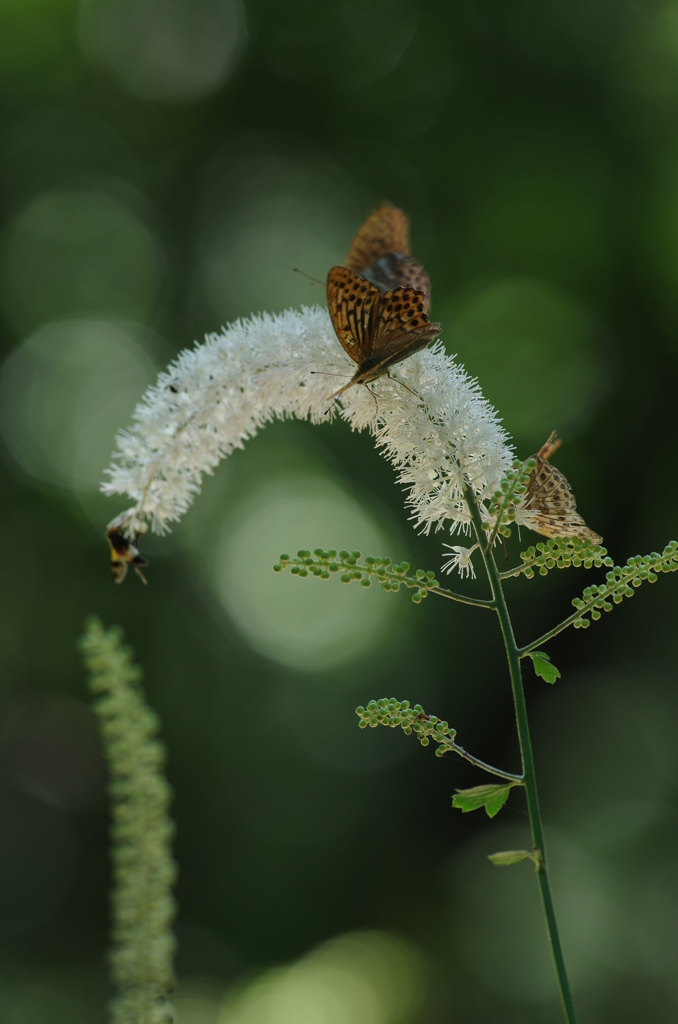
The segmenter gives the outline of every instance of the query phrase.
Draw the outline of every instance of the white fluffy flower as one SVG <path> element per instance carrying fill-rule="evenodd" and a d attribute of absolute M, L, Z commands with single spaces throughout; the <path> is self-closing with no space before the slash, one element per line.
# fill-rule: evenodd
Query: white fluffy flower
<path fill-rule="evenodd" d="M 448 549 L 452 553 L 446 557 L 442 565 L 442 570 L 448 574 L 456 569 L 462 577 L 466 576 L 475 579 L 475 571 L 471 559 L 472 554 L 480 547 L 476 544 L 470 548 L 459 546 L 454 546 L 444 543 L 443 547 Z"/>
<path fill-rule="evenodd" d="M 217 463 L 253 436 L 267 422 L 292 416 L 318 423 L 338 413 L 355 429 L 371 428 L 379 447 L 398 470 L 398 480 L 406 486 L 413 520 L 427 532 L 450 522 L 450 531 L 468 528 L 469 516 L 462 492 L 466 478 L 481 502 L 495 491 L 513 456 L 494 409 L 484 399 L 477 383 L 437 343 L 401 362 L 392 377 L 382 376 L 371 388 L 356 385 L 341 395 L 342 408 L 327 399 L 337 387 L 336 376 L 352 377 L 356 366 L 342 350 L 325 308 L 313 307 L 274 315 L 262 314 L 233 324 L 179 355 L 137 406 L 131 427 L 120 433 L 104 493 L 129 495 L 134 505 L 115 519 L 138 532 L 147 519 L 160 534 L 186 511 L 200 489 L 203 474 L 212 472 Z"/>

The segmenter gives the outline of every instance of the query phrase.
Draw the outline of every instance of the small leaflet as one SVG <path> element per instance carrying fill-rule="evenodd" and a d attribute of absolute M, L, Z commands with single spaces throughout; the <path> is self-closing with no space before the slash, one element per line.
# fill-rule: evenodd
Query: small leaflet
<path fill-rule="evenodd" d="M 484 807 L 488 817 L 493 818 L 505 803 L 512 787 L 519 783 L 506 783 L 498 785 L 484 785 L 462 790 L 457 790 L 452 800 L 452 806 L 464 812 L 475 810 Z"/>
<path fill-rule="evenodd" d="M 537 858 L 534 853 L 523 850 L 510 850 L 498 852 L 487 857 L 495 866 L 509 866 L 526 860 L 530 860 L 534 862 L 536 866 L 539 866 Z"/>
<path fill-rule="evenodd" d="M 561 678 L 561 674 L 557 668 L 551 663 L 550 656 L 542 651 L 530 652 L 529 656 L 533 663 L 535 674 L 549 684 L 555 683 L 557 679 Z"/>

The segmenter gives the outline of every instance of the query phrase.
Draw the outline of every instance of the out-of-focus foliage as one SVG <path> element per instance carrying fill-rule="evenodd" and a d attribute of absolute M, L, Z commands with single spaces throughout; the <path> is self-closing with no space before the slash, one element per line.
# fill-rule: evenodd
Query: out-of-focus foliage
<path fill-rule="evenodd" d="M 0 11 L 0 340 L 0 446 L 3 476 L 1 661 L 0 1001 L 8 1024 L 104 1020 L 107 868 L 103 765 L 74 644 L 87 612 L 122 625 L 137 654 L 167 741 L 181 864 L 177 1006 L 184 1022 L 361 1020 L 370 1024 L 457 1019 L 474 1024 L 559 1018 L 533 873 L 523 864 L 501 873 L 486 854 L 525 847 L 527 828 L 518 793 L 495 820 L 451 812 L 451 793 L 482 782 L 470 764 L 432 757 L 394 730 L 358 730 L 353 708 L 390 691 L 454 720 L 474 755 L 516 771 L 512 709 L 501 648 L 490 615 L 432 597 L 414 608 L 406 595 L 309 584 L 269 570 L 281 550 L 361 548 L 438 570 L 442 536 L 419 537 L 410 529 L 393 476 L 368 439 L 342 427 L 276 423 L 221 468 L 171 537 L 145 540 L 149 585 L 110 583 L 104 527 L 121 508 L 96 490 L 117 429 L 125 426 L 142 391 L 178 350 L 237 316 L 325 299 L 293 266 L 323 280 L 368 212 L 385 197 L 410 212 L 414 252 L 429 270 L 442 336 L 497 406 L 524 459 L 556 428 L 565 442 L 556 460 L 615 563 L 663 547 L 678 531 L 674 395 L 678 369 L 678 2 L 515 3 L 385 0 L 317 5 L 250 0 L 7 0 Z M 553 688 L 527 682 L 555 893 L 582 1019 L 674 1022 L 678 1006 L 675 861 L 676 580 L 669 575 L 585 633 L 568 631 L 548 646 L 563 676 Z M 546 633 L 593 577 L 575 569 L 509 584 L 519 643 Z"/>

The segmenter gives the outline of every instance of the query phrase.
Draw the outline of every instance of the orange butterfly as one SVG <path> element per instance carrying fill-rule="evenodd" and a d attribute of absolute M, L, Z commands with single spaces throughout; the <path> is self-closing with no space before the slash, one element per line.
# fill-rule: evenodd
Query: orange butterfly
<path fill-rule="evenodd" d="M 426 314 L 430 307 L 431 295 L 430 280 L 424 267 L 410 255 L 409 220 L 405 213 L 389 203 L 385 203 L 368 217 L 355 236 L 344 262 L 345 267 L 364 276 L 383 291 L 402 286 L 417 289 L 425 295 L 423 309 Z"/>
<path fill-rule="evenodd" d="M 336 398 L 354 384 L 370 382 L 388 371 L 390 367 L 423 348 L 434 338 L 441 334 L 441 324 L 429 322 L 425 309 L 426 295 L 410 287 L 399 287 L 383 292 L 374 284 L 343 266 L 335 266 L 329 270 L 327 281 L 327 295 L 328 307 L 334 328 L 345 351 L 359 366 L 351 380 L 330 397 Z"/>
<path fill-rule="evenodd" d="M 531 529 L 548 537 L 578 538 L 600 544 L 603 538 L 587 527 L 584 520 L 576 510 L 576 501 L 568 481 L 562 472 L 550 464 L 549 459 L 562 443 L 554 430 L 539 452 L 530 457 L 536 460 L 537 464 L 531 472 L 527 488 L 520 505 L 520 521 Z"/>

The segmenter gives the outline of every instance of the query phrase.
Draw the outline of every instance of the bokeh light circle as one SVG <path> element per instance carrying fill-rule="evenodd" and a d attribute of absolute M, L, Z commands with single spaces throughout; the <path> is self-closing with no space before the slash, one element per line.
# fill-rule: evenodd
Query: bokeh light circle
<path fill-rule="evenodd" d="M 93 321 L 61 321 L 45 325 L 25 340 L 0 367 L 0 433 L 16 463 L 26 475 L 39 481 L 77 491 L 98 491 L 104 468 L 109 462 L 115 435 L 122 425 L 128 422 L 135 403 L 154 377 L 154 367 L 137 332 L 132 327 Z"/>
<path fill-rule="evenodd" d="M 87 56 L 114 76 L 121 86 L 134 95 L 148 100 L 188 102 L 209 95 L 223 85 L 234 65 L 246 38 L 244 15 L 239 0 L 191 0 L 190 5 L 181 0 L 117 0 L 112 4 L 104 0 L 83 0 L 80 13 L 80 42 Z"/>
<path fill-rule="evenodd" d="M 231 153 L 224 159 L 216 160 L 206 169 L 196 224 L 198 255 L 193 281 L 197 319 L 227 321 L 262 310 L 271 312 L 293 306 L 325 303 L 325 280 L 328 268 L 342 259 L 351 239 L 351 232 L 346 230 L 346 223 L 359 222 L 360 213 L 353 197 L 353 186 L 343 170 L 309 152 L 304 159 L 288 159 L 273 139 L 243 137 L 234 146 L 237 158 Z"/>
<path fill-rule="evenodd" d="M 387 933 L 363 932 L 345 934 L 327 942 L 293 964 L 267 971 L 224 999 L 217 1018 L 218 1024 L 355 1024 L 398 1024 L 419 1019 L 427 999 L 427 966 L 423 955 L 414 945 Z"/>
<path fill-rule="evenodd" d="M 222 603 L 252 647 L 283 664 L 311 671 L 329 669 L 380 649 L 396 609 L 374 586 L 367 591 L 357 583 L 347 586 L 334 577 L 327 581 L 294 578 L 288 571 L 274 575 L 271 565 L 282 551 L 294 556 L 301 547 L 343 548 L 380 555 L 391 546 L 366 511 L 339 487 L 325 479 L 288 478 L 266 483 L 253 492 L 225 526 L 213 563 L 214 583 Z"/>
<path fill-rule="evenodd" d="M 72 187 L 43 192 L 19 210 L 5 231 L 0 260 L 0 303 L 6 316 L 19 335 L 49 320 L 70 316 L 107 314 L 143 320 L 157 300 L 164 269 L 164 254 L 152 231 L 129 203 L 100 189 Z"/>
<path fill-rule="evenodd" d="M 533 446 L 553 428 L 563 431 L 591 413 L 605 392 L 606 372 L 593 318 L 586 308 L 565 292 L 545 282 L 518 278 L 501 280 L 465 293 L 445 310 L 435 309 L 444 326 L 444 339 L 448 351 L 456 353 L 469 372 L 480 380 L 485 397 L 497 408 L 512 436 L 517 439 L 529 438 Z"/>

